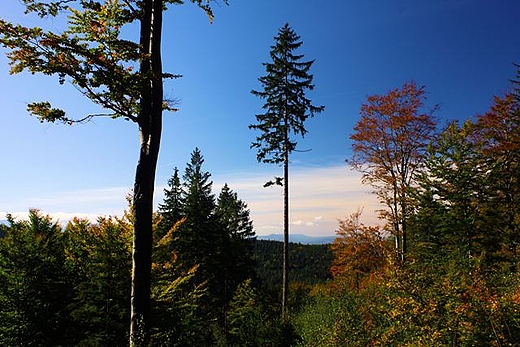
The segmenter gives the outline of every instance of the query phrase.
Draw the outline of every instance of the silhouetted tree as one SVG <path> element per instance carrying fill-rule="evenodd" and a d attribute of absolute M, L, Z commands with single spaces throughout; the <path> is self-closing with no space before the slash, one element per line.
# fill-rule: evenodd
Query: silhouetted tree
<path fill-rule="evenodd" d="M 313 90 L 313 76 L 309 71 L 314 61 L 300 61 L 305 56 L 294 53 L 303 44 L 299 37 L 289 24 L 285 24 L 275 37 L 275 45 L 271 47 L 270 55 L 273 62 L 265 63 L 266 75 L 258 78 L 264 90 L 258 91 L 252 90 L 252 94 L 266 100 L 263 106 L 265 113 L 255 115 L 257 123 L 249 126 L 250 129 L 259 130 L 261 133 L 251 147 L 257 149 L 257 158 L 259 162 L 279 164 L 283 162 L 283 184 L 282 178 L 277 177 L 263 186 L 269 186 L 275 184 L 284 186 L 284 235 L 282 301 L 282 317 L 286 312 L 286 307 L 288 283 L 289 205 L 289 154 L 295 150 L 297 143 L 293 135 L 304 136 L 307 132 L 304 124 L 307 119 L 323 111 L 324 106 L 314 106 L 304 93 L 308 90 Z"/>
<path fill-rule="evenodd" d="M 253 223 L 250 218 L 246 203 L 239 199 L 237 193 L 232 191 L 226 183 L 221 190 L 218 199 L 215 214 L 218 220 L 218 225 L 222 230 L 223 234 L 221 240 L 223 240 L 220 264 L 219 279 L 221 287 L 222 313 L 221 317 L 224 321 L 224 327 L 227 332 L 227 317 L 228 305 L 238 285 L 243 282 L 249 279 L 255 279 L 255 275 L 253 257 L 253 245 L 255 234 L 253 228 Z"/>

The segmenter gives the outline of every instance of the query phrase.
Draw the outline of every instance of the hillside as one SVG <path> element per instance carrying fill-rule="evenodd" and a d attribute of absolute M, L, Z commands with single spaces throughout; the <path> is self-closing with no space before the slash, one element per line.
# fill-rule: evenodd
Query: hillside
<path fill-rule="evenodd" d="M 330 277 L 329 270 L 332 259 L 332 254 L 328 246 L 323 244 L 316 244 L 310 245 L 291 243 L 289 245 L 289 278 L 290 282 L 300 282 L 308 284 L 314 284 L 324 282 Z M 278 241 L 266 240 L 257 240 L 254 244 L 254 259 L 256 263 L 256 270 L 259 281 L 265 286 L 270 287 L 281 285 L 282 268 L 282 255 L 283 243 Z"/>
<path fill-rule="evenodd" d="M 335 236 L 320 236 L 318 237 L 301 234 L 290 234 L 289 239 L 291 243 L 300 244 L 329 244 L 333 242 Z M 271 234 L 267 235 L 257 236 L 257 240 L 267 240 L 278 241 L 283 242 L 283 234 Z"/>

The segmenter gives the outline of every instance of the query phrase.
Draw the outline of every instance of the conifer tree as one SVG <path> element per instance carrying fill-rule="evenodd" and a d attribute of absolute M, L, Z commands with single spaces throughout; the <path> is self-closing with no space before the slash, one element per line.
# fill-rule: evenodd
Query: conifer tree
<path fill-rule="evenodd" d="M 48 346 L 69 345 L 71 332 L 68 306 L 72 291 L 69 274 L 65 261 L 64 243 L 62 230 L 57 223 L 37 210 L 30 210 L 28 221 L 16 221 L 12 216 L 8 216 L 8 226 L 4 229 L 6 233 L 4 237 L 0 239 L 0 346 Z"/>
<path fill-rule="evenodd" d="M 158 226 L 157 235 L 158 238 L 162 238 L 182 217 L 183 213 L 183 201 L 182 197 L 183 191 L 183 187 L 179 175 L 179 171 L 177 167 L 175 167 L 173 176 L 168 181 L 168 188 L 164 190 L 164 198 L 163 203 L 159 204 L 159 213 L 162 218 Z"/>
<path fill-rule="evenodd" d="M 283 164 L 283 178 L 277 177 L 271 181 L 267 182 L 264 186 L 276 184 L 284 186 L 284 235 L 282 301 L 282 316 L 285 316 L 288 284 L 289 204 L 289 154 L 296 149 L 297 143 L 293 136 L 301 135 L 303 138 L 307 132 L 304 124 L 307 119 L 323 111 L 324 106 L 314 106 L 306 96 L 305 91 L 314 89 L 313 76 L 309 71 L 315 60 L 302 61 L 304 55 L 295 54 L 296 50 L 303 44 L 299 37 L 289 24 L 285 24 L 275 37 L 275 45 L 271 47 L 270 56 L 273 62 L 265 63 L 266 75 L 258 79 L 263 87 L 261 91 L 252 90 L 252 94 L 266 100 L 263 106 L 264 113 L 255 115 L 257 123 L 249 126 L 250 129 L 258 130 L 262 132 L 250 146 L 257 149 L 257 160 L 264 163 Z"/>
<path fill-rule="evenodd" d="M 183 210 L 183 214 L 186 219 L 179 228 L 177 242 L 177 250 L 181 261 L 187 269 L 195 265 L 199 266 L 195 279 L 202 281 L 207 280 L 211 273 L 209 269 L 214 261 L 213 256 L 215 250 L 215 246 L 219 244 L 215 239 L 216 232 L 214 211 L 216 206 L 215 197 L 212 191 L 211 173 L 203 170 L 204 159 L 199 149 L 197 147 L 192 153 L 190 162 L 187 164 L 183 178 L 185 188 L 182 195 L 184 203 Z"/>
<path fill-rule="evenodd" d="M 71 279 L 74 284 L 74 294 L 70 304 L 71 314 L 79 345 L 100 345 L 123 346 L 127 345 L 128 323 L 130 316 L 130 308 L 128 304 L 130 297 L 130 277 L 132 226 L 127 220 L 109 217 L 97 219 L 97 223 L 92 224 L 85 220 L 75 218 L 67 224 L 64 233 L 67 243 L 67 265 L 73 272 Z M 83 334 L 86 330 L 90 334 Z"/>
<path fill-rule="evenodd" d="M 253 243 L 255 234 L 253 228 L 253 223 L 250 219 L 246 203 L 239 199 L 237 193 L 232 191 L 226 183 L 221 190 L 219 195 L 215 213 L 218 220 L 218 226 L 222 229 L 222 234 L 219 239 L 223 242 L 221 256 L 221 269 L 219 279 L 221 285 L 221 289 L 224 318 L 228 309 L 228 303 L 232 299 L 232 295 L 239 284 L 249 279 L 255 279 L 253 256 Z"/>
<path fill-rule="evenodd" d="M 227 258 L 225 246 L 228 242 L 228 237 L 215 212 L 216 202 L 212 189 L 211 174 L 203 169 L 204 159 L 199 149 L 197 148 L 192 152 L 191 161 L 187 164 L 183 178 L 184 184 L 183 200 L 184 202 L 183 215 L 185 219 L 178 228 L 176 242 L 176 248 L 179 259 L 185 271 L 194 266 L 198 267 L 192 280 L 198 285 L 204 283 L 206 290 L 205 296 L 200 306 L 199 313 L 204 320 L 212 322 L 206 331 L 216 336 L 206 336 L 207 343 L 223 332 L 225 324 L 223 320 L 226 304 L 226 274 L 228 273 Z"/>

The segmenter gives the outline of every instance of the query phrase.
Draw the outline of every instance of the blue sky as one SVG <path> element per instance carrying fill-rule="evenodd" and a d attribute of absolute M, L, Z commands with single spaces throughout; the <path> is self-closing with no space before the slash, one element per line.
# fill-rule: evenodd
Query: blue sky
<path fill-rule="evenodd" d="M 257 163 L 255 151 L 249 148 L 257 133 L 247 129 L 261 109 L 262 101 L 249 93 L 261 87 L 256 79 L 265 73 L 262 63 L 269 61 L 269 49 L 279 28 L 288 22 L 304 41 L 301 51 L 307 59 L 315 59 L 312 71 L 316 88 L 309 96 L 316 105 L 325 105 L 325 111 L 307 122 L 308 135 L 298 143 L 300 148 L 311 152 L 293 153 L 291 167 L 291 232 L 313 235 L 333 235 L 339 218 L 344 218 L 359 208 L 363 208 L 366 223 L 376 222 L 374 210 L 379 207 L 367 188 L 360 185 L 358 174 L 350 171 L 344 161 L 351 153 L 349 136 L 359 117 L 359 108 L 368 95 L 384 93 L 411 80 L 426 87 L 428 94 L 427 106 L 441 105 L 436 115 L 441 125 L 451 118 L 464 120 L 487 110 L 494 96 L 509 91 L 516 72 L 513 62 L 520 62 L 520 2 L 516 0 L 485 1 L 481 0 L 373 0 L 357 1 L 268 0 L 258 1 L 230 0 L 230 6 L 216 5 L 214 24 L 209 24 L 204 13 L 191 4 L 171 7 L 165 15 L 163 50 L 164 69 L 184 76 L 165 85 L 166 96 L 179 100 L 179 113 L 164 115 L 164 131 L 157 176 L 157 203 L 162 200 L 162 190 L 176 165 L 182 170 L 195 147 L 199 147 L 205 158 L 205 167 L 212 175 L 216 193 L 226 181 L 250 207 L 257 234 L 280 233 L 282 223 L 282 192 L 277 187 L 261 188 L 264 182 L 281 173 L 281 168 Z M 3 155 L 0 173 L 0 220 L 6 212 L 22 214 L 34 206 L 64 221 L 72 215 L 85 216 L 119 214 L 126 206 L 125 196 L 132 186 L 137 155 L 138 135 L 134 124 L 120 120 L 97 119 L 86 125 L 66 126 L 40 123 L 26 114 L 26 104 L 33 101 L 48 100 L 79 117 L 97 110 L 69 84 L 59 85 L 56 78 L 22 74 L 9 77 L 7 61 L 3 53 L 0 57 L 0 73 L 2 134 L 0 140 Z M 58 30 L 64 27 L 60 19 L 47 20 L 42 24 L 25 16 L 18 0 L 3 0 L 0 16 L 13 21 L 39 25 Z"/>

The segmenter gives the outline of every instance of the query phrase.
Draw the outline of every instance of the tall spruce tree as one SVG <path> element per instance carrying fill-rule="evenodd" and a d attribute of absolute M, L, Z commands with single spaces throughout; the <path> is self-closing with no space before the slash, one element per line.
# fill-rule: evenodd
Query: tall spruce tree
<path fill-rule="evenodd" d="M 214 257 L 217 248 L 220 243 L 217 239 L 218 233 L 218 226 L 216 226 L 216 219 L 214 213 L 216 202 L 212 189 L 211 173 L 203 170 L 204 159 L 199 149 L 197 147 L 192 153 L 190 162 L 187 164 L 183 178 L 185 187 L 182 198 L 184 202 L 183 210 L 183 214 L 186 219 L 179 229 L 179 235 L 177 241 L 177 248 L 181 262 L 188 268 L 198 264 L 199 267 L 195 276 L 198 281 L 208 281 L 209 292 L 212 292 L 212 284 L 209 278 L 216 275 L 212 275 L 211 266 L 217 261 Z"/>
<path fill-rule="evenodd" d="M 246 203 L 239 199 L 237 193 L 232 191 L 226 183 L 221 190 L 218 199 L 215 214 L 218 220 L 218 225 L 222 230 L 222 235 L 220 239 L 223 241 L 221 254 L 222 270 L 220 273 L 220 280 L 222 297 L 224 322 L 226 323 L 228 305 L 235 291 L 240 284 L 249 279 L 256 279 L 253 258 L 253 244 L 255 237 L 255 233 L 253 227 L 253 223 L 250 218 Z"/>
<path fill-rule="evenodd" d="M 258 79 L 263 87 L 261 91 L 251 90 L 252 94 L 266 100 L 263 106 L 264 113 L 255 115 L 257 123 L 249 126 L 250 129 L 258 130 L 262 132 L 250 146 L 257 149 L 257 160 L 264 163 L 283 164 L 283 178 L 277 177 L 263 186 L 280 185 L 284 186 L 284 229 L 282 303 L 282 317 L 285 317 L 288 285 L 289 205 L 289 154 L 296 149 L 297 143 L 293 136 L 300 135 L 304 137 L 307 132 L 304 124 L 307 119 L 323 111 L 324 106 L 314 106 L 306 96 L 305 91 L 314 89 L 313 76 L 309 71 L 315 60 L 302 61 L 304 56 L 293 53 L 303 44 L 299 37 L 289 24 L 285 24 L 275 37 L 275 45 L 271 47 L 270 55 L 272 62 L 263 64 L 266 70 L 266 75 Z"/>
<path fill-rule="evenodd" d="M 159 204 L 159 213 L 162 218 L 158 226 L 158 229 L 156 233 L 158 238 L 162 238 L 183 216 L 183 201 L 182 197 L 183 191 L 183 187 L 179 175 L 179 170 L 175 166 L 173 176 L 168 181 L 168 188 L 164 190 L 164 198 L 163 203 Z"/>
<path fill-rule="evenodd" d="M 225 330 L 225 323 L 224 319 L 227 301 L 226 296 L 226 279 L 229 268 L 227 264 L 227 254 L 226 245 L 229 239 L 225 229 L 221 225 L 219 219 L 215 213 L 216 207 L 216 200 L 212 190 L 211 174 L 203 169 L 204 159 L 199 149 L 197 147 L 193 152 L 190 161 L 187 165 L 183 176 L 184 186 L 183 200 L 184 204 L 183 214 L 185 219 L 179 227 L 177 241 L 177 250 L 180 261 L 186 268 L 196 266 L 196 271 L 193 279 L 197 285 L 204 283 L 206 291 L 204 299 L 201 303 L 199 313 L 203 320 L 212 322 L 206 332 L 210 334 L 206 338 L 206 345 Z"/>

